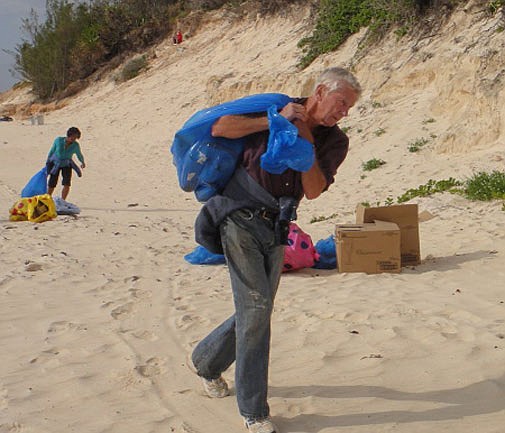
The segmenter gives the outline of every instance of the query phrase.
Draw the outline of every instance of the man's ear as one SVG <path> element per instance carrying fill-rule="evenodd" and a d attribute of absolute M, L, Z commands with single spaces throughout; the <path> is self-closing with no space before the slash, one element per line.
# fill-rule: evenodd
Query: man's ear
<path fill-rule="evenodd" d="M 316 89 L 314 93 L 317 101 L 320 102 L 323 98 L 326 93 L 326 86 L 322 84 L 319 84 L 316 88 Z"/>

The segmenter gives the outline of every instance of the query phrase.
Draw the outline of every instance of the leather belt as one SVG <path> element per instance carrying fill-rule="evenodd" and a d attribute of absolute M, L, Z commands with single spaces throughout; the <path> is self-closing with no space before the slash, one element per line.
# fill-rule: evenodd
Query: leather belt
<path fill-rule="evenodd" d="M 278 215 L 278 213 L 270 211 L 264 208 L 262 208 L 255 211 L 254 214 L 266 220 L 268 220 L 274 223 Z"/>

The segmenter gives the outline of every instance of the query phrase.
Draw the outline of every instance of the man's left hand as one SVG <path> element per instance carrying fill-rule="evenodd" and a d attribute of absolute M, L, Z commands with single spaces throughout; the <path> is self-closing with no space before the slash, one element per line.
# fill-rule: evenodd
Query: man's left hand
<path fill-rule="evenodd" d="M 281 115 L 286 118 L 290 121 L 293 121 L 297 119 L 303 121 L 303 122 L 307 121 L 308 117 L 305 107 L 303 105 L 291 102 L 290 101 L 280 112 Z"/>

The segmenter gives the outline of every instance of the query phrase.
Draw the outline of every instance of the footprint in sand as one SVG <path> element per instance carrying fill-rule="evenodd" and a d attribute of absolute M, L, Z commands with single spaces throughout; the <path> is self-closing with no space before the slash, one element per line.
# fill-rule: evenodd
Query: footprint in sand
<path fill-rule="evenodd" d="M 87 329 L 87 325 L 81 324 L 65 321 L 58 321 L 56 322 L 52 322 L 49 327 L 47 332 L 50 333 L 60 333 L 72 330 L 81 331 L 86 331 Z"/>
<path fill-rule="evenodd" d="M 152 292 L 148 290 L 133 289 L 129 289 L 129 292 L 131 296 L 137 299 L 148 299 L 152 297 Z"/>
<path fill-rule="evenodd" d="M 177 433 L 181 432 L 182 433 L 196 433 L 196 430 L 195 430 L 190 426 L 184 422 L 183 422 L 180 427 L 180 430 L 177 430 Z"/>
<path fill-rule="evenodd" d="M 0 433 L 16 433 L 21 432 L 24 430 L 23 425 L 17 422 L 12 422 L 14 423 L 4 424 L 0 424 Z"/>
<path fill-rule="evenodd" d="M 61 366 L 61 362 L 59 356 L 63 354 L 64 355 L 68 354 L 68 350 L 61 350 L 54 347 L 53 348 L 46 350 L 42 352 L 36 357 L 30 360 L 30 364 L 38 364 L 42 365 L 47 368 L 55 368 Z"/>
<path fill-rule="evenodd" d="M 133 331 L 132 335 L 137 338 L 140 339 L 153 342 L 158 340 L 159 338 L 157 335 L 149 331 L 145 330 L 139 330 L 134 332 Z"/>
<path fill-rule="evenodd" d="M 114 309 L 110 313 L 113 318 L 117 320 L 123 319 L 129 316 L 134 310 L 134 306 L 133 302 L 129 302 Z"/>
<path fill-rule="evenodd" d="M 190 314 L 184 314 L 176 320 L 176 327 L 181 330 L 186 330 L 198 323 L 199 324 L 203 323 L 202 317 Z"/>
<path fill-rule="evenodd" d="M 29 263 L 28 262 L 25 266 L 25 270 L 28 272 L 36 272 L 42 270 L 43 268 L 41 264 L 33 262 Z"/>
<path fill-rule="evenodd" d="M 161 374 L 165 371 L 164 367 L 165 361 L 156 357 L 154 357 L 147 360 L 145 365 L 141 365 L 134 368 L 138 373 L 144 377 L 151 378 L 157 376 Z"/>
<path fill-rule="evenodd" d="M 334 312 L 326 311 L 317 311 L 313 312 L 306 312 L 305 315 L 308 318 L 315 318 L 323 320 L 326 320 L 331 319 L 335 317 L 335 313 Z"/>

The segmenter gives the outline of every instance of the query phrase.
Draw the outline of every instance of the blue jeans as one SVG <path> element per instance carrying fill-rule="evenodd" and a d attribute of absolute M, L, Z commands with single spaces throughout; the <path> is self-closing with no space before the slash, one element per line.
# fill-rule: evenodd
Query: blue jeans
<path fill-rule="evenodd" d="M 235 314 L 226 320 L 197 345 L 192 354 L 192 360 L 200 376 L 209 379 L 216 379 L 236 360 L 235 379 L 237 399 L 240 414 L 245 417 L 259 419 L 269 416 L 269 407 L 267 401 L 271 319 L 274 299 L 280 279 L 285 248 L 276 244 L 272 221 L 263 218 L 247 210 L 238 210 L 228 217 L 220 227 L 222 243 L 230 274 L 235 308 Z"/>

